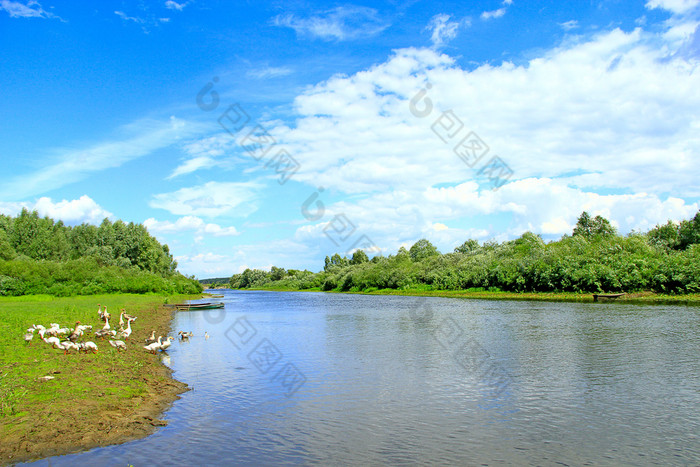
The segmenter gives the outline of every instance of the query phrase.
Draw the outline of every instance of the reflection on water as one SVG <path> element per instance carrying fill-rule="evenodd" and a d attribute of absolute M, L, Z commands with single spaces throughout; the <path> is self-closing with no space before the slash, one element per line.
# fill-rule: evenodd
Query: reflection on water
<path fill-rule="evenodd" d="M 174 342 L 163 361 L 174 369 L 174 376 L 192 387 L 167 413 L 168 425 L 146 439 L 38 462 L 41 466 L 89 463 L 98 465 L 161 464 L 165 463 L 263 465 L 322 463 L 361 465 L 395 463 L 487 465 L 583 465 L 698 464 L 700 460 L 700 358 L 700 313 L 693 307 L 489 301 L 434 298 L 361 296 L 311 293 L 225 292 L 226 310 L 178 312 L 173 328 L 195 333 L 188 341 Z"/>

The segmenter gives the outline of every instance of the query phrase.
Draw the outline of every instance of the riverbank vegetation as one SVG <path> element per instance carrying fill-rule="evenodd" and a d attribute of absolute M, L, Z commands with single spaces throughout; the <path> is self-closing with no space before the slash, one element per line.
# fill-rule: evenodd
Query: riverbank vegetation
<path fill-rule="evenodd" d="M 36 211 L 30 212 L 25 209 L 16 217 L 0 215 L 0 296 L 16 296 L 34 294 L 48 294 L 56 296 L 88 295 L 106 293 L 137 293 L 192 294 L 201 292 L 202 288 L 198 282 L 177 272 L 177 264 L 166 245 L 161 245 L 142 224 L 125 223 L 120 220 L 113 223 L 107 218 L 98 226 L 86 224 L 70 227 L 47 217 L 41 218 Z"/>
<path fill-rule="evenodd" d="M 273 266 L 270 271 L 248 269 L 231 277 L 230 286 L 235 289 L 310 290 L 361 292 L 392 291 L 412 291 L 426 293 L 433 291 L 535 293 L 556 293 L 650 292 L 667 295 L 700 294 L 700 211 L 692 219 L 658 226 L 646 233 L 634 232 L 625 236 L 619 235 L 607 219 L 583 212 L 571 235 L 566 235 L 559 240 L 545 243 L 540 236 L 527 231 L 518 239 L 499 243 L 491 240 L 482 244 L 470 238 L 450 253 L 441 254 L 427 239 L 420 239 L 408 249 L 401 247 L 396 254 L 369 258 L 363 250 L 354 251 L 350 258 L 337 254 L 326 258 L 323 272 L 291 270 Z"/>
<path fill-rule="evenodd" d="M 142 348 L 145 338 L 154 330 L 164 336 L 168 335 L 173 311 L 161 306 L 165 301 L 180 301 L 201 296 L 176 296 L 111 294 L 97 296 L 60 298 L 46 295 L 14 297 L 0 297 L 0 427 L 0 465 L 82 450 L 145 436 L 166 423 L 160 419 L 163 411 L 186 389 L 184 384 L 170 378 L 170 371 L 159 359 Z M 99 330 L 103 324 L 96 311 L 98 302 L 112 310 L 124 309 L 139 319 L 132 324 L 133 332 L 127 342 L 127 350 L 122 352 L 110 346 L 107 340 L 93 339 L 99 348 L 96 354 L 71 352 L 66 355 L 42 341 L 38 335 L 26 344 L 22 336 L 32 324 L 58 323 L 62 326 L 70 326 L 77 321 Z"/>

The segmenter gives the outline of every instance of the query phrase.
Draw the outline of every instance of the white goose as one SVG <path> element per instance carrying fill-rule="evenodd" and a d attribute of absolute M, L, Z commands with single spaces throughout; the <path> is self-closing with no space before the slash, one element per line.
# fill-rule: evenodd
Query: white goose
<path fill-rule="evenodd" d="M 160 347 L 161 347 L 162 341 L 162 336 L 159 336 L 157 341 L 146 346 L 144 346 L 144 350 L 145 349 L 154 354 L 155 354 Z"/>
<path fill-rule="evenodd" d="M 133 320 L 127 320 L 127 328 L 121 332 L 120 336 L 128 340 L 132 332 L 131 325 L 131 321 Z"/>
<path fill-rule="evenodd" d="M 161 343 L 160 348 L 163 352 L 164 351 L 171 346 L 172 342 L 175 339 L 171 336 L 168 336 L 166 340 Z"/>
<path fill-rule="evenodd" d="M 34 329 L 31 329 L 31 332 L 29 332 L 25 333 L 24 338 L 25 342 L 28 344 L 30 344 L 34 336 Z"/>
<path fill-rule="evenodd" d="M 86 352 L 91 351 L 94 353 L 98 353 L 98 348 L 96 344 L 92 341 L 88 341 L 81 344 L 80 345 L 79 351 L 81 350 Z"/>
<path fill-rule="evenodd" d="M 124 341 L 118 340 L 109 340 L 110 345 L 115 348 L 117 348 L 121 353 L 121 350 L 125 350 L 127 349 L 126 344 Z"/>
<path fill-rule="evenodd" d="M 43 337 L 44 342 L 45 342 L 48 344 L 53 346 L 54 345 L 57 343 L 61 344 L 60 343 L 60 340 L 56 337 L 54 336 L 50 336 L 52 337 L 44 338 Z"/>

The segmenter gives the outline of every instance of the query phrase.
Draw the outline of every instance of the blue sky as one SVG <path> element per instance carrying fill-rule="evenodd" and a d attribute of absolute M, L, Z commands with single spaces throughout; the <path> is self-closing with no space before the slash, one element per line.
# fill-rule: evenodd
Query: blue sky
<path fill-rule="evenodd" d="M 687 219 L 697 212 L 700 198 L 700 0 L 578 1 L 375 2 L 371 3 L 154 1 L 85 3 L 52 1 L 0 0 L 0 84 L 4 90 L 0 115 L 0 212 L 14 215 L 25 206 L 73 225 L 107 218 L 144 223 L 157 238 L 170 246 L 182 272 L 202 278 L 226 276 L 250 267 L 322 268 L 324 256 L 364 248 L 371 254 L 390 254 L 425 237 L 447 253 L 471 237 L 480 241 L 513 239 L 530 230 L 550 240 L 570 232 L 581 210 L 608 217 L 621 232 L 644 231 L 663 221 Z"/>

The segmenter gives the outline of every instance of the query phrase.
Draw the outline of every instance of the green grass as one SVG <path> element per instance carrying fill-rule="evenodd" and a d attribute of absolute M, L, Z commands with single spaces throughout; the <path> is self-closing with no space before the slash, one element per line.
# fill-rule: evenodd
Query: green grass
<path fill-rule="evenodd" d="M 179 301 L 194 297 L 167 297 L 158 295 L 115 294 L 111 295 L 83 296 L 58 298 L 44 295 L 12 297 L 0 297 L 0 465 L 8 448 L 2 440 L 11 434 L 16 437 L 29 436 L 37 429 L 37 420 L 57 416 L 82 416 L 69 412 L 72 406 L 88 403 L 93 404 L 84 417 L 94 417 L 98 409 L 117 410 L 130 401 L 138 402 L 149 395 L 149 381 L 160 377 L 159 359 L 140 348 L 144 339 L 154 327 L 164 334 L 169 330 L 170 312 L 156 311 L 166 300 Z M 48 328 L 53 321 L 67 327 L 73 327 L 76 321 L 93 326 L 94 331 L 104 326 L 97 314 L 97 303 L 107 306 L 112 317 L 110 323 L 114 329 L 118 327 L 119 309 L 139 317 L 132 325 L 133 333 L 126 352 L 119 352 L 110 346 L 107 340 L 99 340 L 87 332 L 82 341 L 92 340 L 99 346 L 99 352 L 95 354 L 64 353 L 51 347 L 41 340 L 37 333 L 29 345 L 22 338 L 31 324 L 42 324 Z M 41 382 L 39 378 L 47 375 L 54 376 L 53 381 Z"/>

